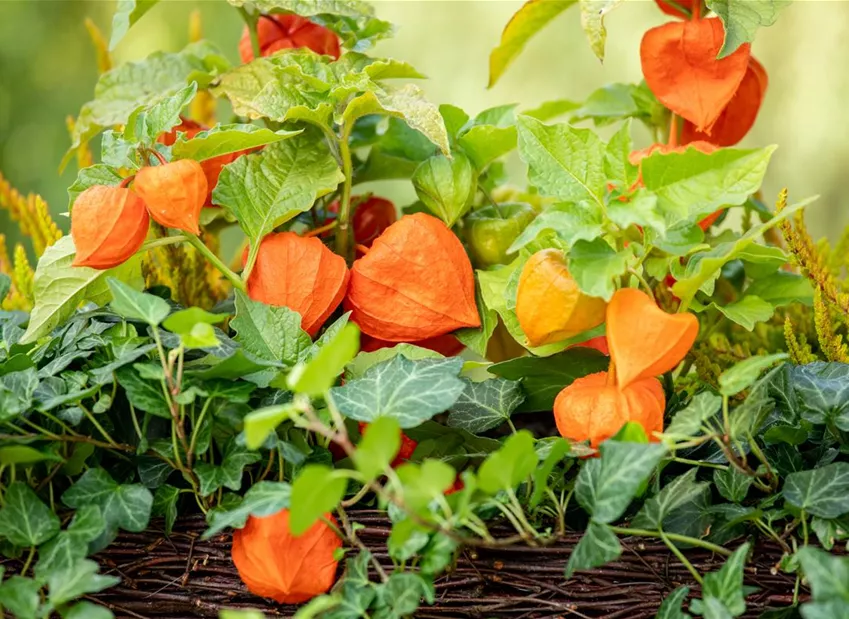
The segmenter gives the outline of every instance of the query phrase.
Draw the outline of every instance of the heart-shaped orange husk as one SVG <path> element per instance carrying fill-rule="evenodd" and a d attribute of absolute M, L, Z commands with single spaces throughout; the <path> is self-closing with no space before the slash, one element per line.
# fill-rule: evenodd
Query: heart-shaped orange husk
<path fill-rule="evenodd" d="M 543 249 L 529 258 L 522 270 L 517 289 L 516 314 L 520 325 L 531 346 L 540 346 L 565 340 L 598 326 L 603 322 L 606 304 L 603 299 L 590 297 L 583 293 L 568 271 L 563 251 L 555 249 Z"/>
<path fill-rule="evenodd" d="M 292 232 L 270 233 L 261 242 L 254 267 L 247 281 L 247 291 L 250 298 L 270 305 L 287 307 L 301 314 L 303 329 L 313 337 L 343 300 L 350 275 L 344 259 L 327 248 L 319 239 L 301 237 Z M 247 256 L 247 249 L 243 257 L 243 263 Z"/>
<path fill-rule="evenodd" d="M 723 45 L 724 31 L 721 19 L 710 18 L 683 22 L 673 22 L 648 30 L 643 37 L 640 49 L 643 73 L 647 84 L 659 101 L 672 111 L 695 125 L 698 130 L 710 133 L 712 127 L 737 90 L 746 72 L 750 55 L 750 44 L 743 44 L 732 54 L 722 59 L 716 59 Z"/>
<path fill-rule="evenodd" d="M 337 59 L 340 55 L 339 39 L 333 31 L 294 14 L 278 14 L 274 15 L 262 15 L 257 24 L 258 41 L 262 56 L 268 56 L 282 49 L 309 48 L 317 53 L 329 55 Z M 239 52 L 244 63 L 250 62 L 254 58 L 250 34 L 245 26 L 239 45 Z"/>
<path fill-rule="evenodd" d="M 743 139 L 754 124 L 767 89 L 768 79 L 765 69 L 758 61 L 750 56 L 749 64 L 743 79 L 734 96 L 725 108 L 713 126 L 710 135 L 698 131 L 692 123 L 685 121 L 681 134 L 681 139 L 683 143 L 701 140 L 706 140 L 721 147 L 727 147 L 735 145 Z"/>
<path fill-rule="evenodd" d="M 261 597 L 272 599 L 282 604 L 300 604 L 328 591 L 336 580 L 337 560 L 334 555 L 342 546 L 341 540 L 326 522 L 318 521 L 302 535 L 294 536 L 289 529 L 289 510 L 285 509 L 275 514 L 264 517 L 250 516 L 245 527 L 234 532 L 231 553 L 233 561 L 243 582 L 252 593 Z M 324 517 L 335 525 L 336 521 L 329 513 Z"/>
<path fill-rule="evenodd" d="M 615 435 L 625 423 L 631 421 L 641 424 L 650 440 L 658 440 L 651 435 L 655 432 L 662 432 L 665 398 L 661 384 L 656 378 L 641 379 L 621 389 L 610 381 L 608 372 L 599 372 L 576 380 L 559 393 L 554 403 L 554 414 L 557 427 L 562 436 L 578 442 L 589 440 L 592 447 L 596 447 L 603 441 Z"/>
<path fill-rule="evenodd" d="M 676 367 L 691 348 L 698 334 L 699 324 L 695 316 L 689 313 L 669 314 L 660 309 L 652 298 L 640 290 L 625 288 L 617 291 L 608 305 L 606 326 L 608 343 L 617 383 L 621 389 L 641 379 L 658 376 Z"/>
<path fill-rule="evenodd" d="M 76 250 L 73 266 L 85 266 L 103 270 L 115 267 L 123 263 L 139 250 L 146 238 L 149 227 L 149 215 L 144 202 L 129 189 L 119 187 L 101 186 L 93 186 L 82 192 L 74 202 L 71 219 L 71 234 Z"/>
<path fill-rule="evenodd" d="M 178 229 L 196 235 L 200 233 L 200 213 L 207 198 L 208 186 L 204 170 L 198 162 L 191 160 L 181 160 L 162 165 L 142 168 L 136 175 L 133 189 L 145 202 L 152 218 L 159 224 L 168 228 Z"/>
<path fill-rule="evenodd" d="M 468 256 L 459 240 L 441 220 L 423 213 L 405 216 L 390 226 L 376 240 L 367 254 L 354 262 L 344 307 L 352 311 L 351 319 L 368 335 L 385 341 L 410 342 L 432 338 L 465 327 L 479 327 L 480 321 L 476 305 L 474 275 Z"/>

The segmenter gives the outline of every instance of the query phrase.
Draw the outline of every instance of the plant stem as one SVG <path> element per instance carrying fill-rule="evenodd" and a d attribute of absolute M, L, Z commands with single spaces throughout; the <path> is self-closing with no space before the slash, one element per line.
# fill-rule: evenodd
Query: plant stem
<path fill-rule="evenodd" d="M 248 28 L 254 58 L 261 58 L 261 49 L 259 43 L 259 39 L 257 31 L 257 27 L 258 19 L 249 13 L 244 7 L 240 7 L 238 10 Z"/>
<path fill-rule="evenodd" d="M 32 562 L 35 555 L 36 550 L 36 546 L 31 546 L 28 555 L 22 568 L 20 574 L 21 576 L 25 576 Z"/>
<path fill-rule="evenodd" d="M 216 255 L 195 235 L 187 235 L 188 242 L 214 266 L 219 270 L 222 274 L 235 288 L 245 292 L 246 288 L 245 283 L 231 270 L 223 263 L 220 258 Z"/>
<path fill-rule="evenodd" d="M 118 444 L 101 425 L 94 416 L 86 407 L 79 403 L 79 407 L 83 412 L 86 417 L 112 447 L 117 449 Z"/>
<path fill-rule="evenodd" d="M 628 536 L 662 538 L 664 536 L 670 540 L 697 546 L 724 556 L 730 556 L 732 552 L 722 547 L 700 539 L 677 534 L 654 531 L 609 525 L 610 530 L 618 534 Z"/>
<path fill-rule="evenodd" d="M 673 457 L 672 460 L 679 463 L 686 464 L 694 466 L 699 466 L 721 470 L 727 470 L 729 467 L 726 465 L 717 464 L 713 463 L 694 460 L 676 457 Z"/>
<path fill-rule="evenodd" d="M 660 532 L 662 539 L 666 545 L 676 556 L 679 560 L 690 572 L 700 587 L 703 583 L 702 577 L 692 564 L 683 554 L 671 541 L 664 532 Z"/>
<path fill-rule="evenodd" d="M 338 226 L 336 237 L 336 252 L 350 262 L 352 245 L 350 232 L 352 173 L 352 161 L 349 140 L 352 127 L 346 124 L 342 128 L 341 137 L 339 141 L 339 152 L 344 176 L 344 180 L 337 220 Z"/>

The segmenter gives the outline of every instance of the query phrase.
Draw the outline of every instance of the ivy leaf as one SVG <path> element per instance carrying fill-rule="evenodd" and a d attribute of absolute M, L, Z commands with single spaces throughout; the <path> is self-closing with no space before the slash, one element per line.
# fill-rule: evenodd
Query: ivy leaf
<path fill-rule="evenodd" d="M 157 296 L 141 292 L 117 279 L 110 277 L 106 280 L 112 295 L 111 307 L 114 311 L 125 318 L 132 320 L 140 320 L 154 327 L 158 326 L 170 314 L 170 307 L 167 301 Z"/>
<path fill-rule="evenodd" d="M 204 533 L 201 539 L 209 539 L 227 528 L 240 528 L 244 527 L 250 515 L 260 517 L 269 516 L 289 507 L 291 494 L 291 487 L 288 483 L 264 481 L 258 481 L 249 488 L 241 502 L 235 507 L 230 509 L 216 508 L 208 512 L 207 517 L 209 528 Z"/>
<path fill-rule="evenodd" d="M 528 224 L 508 249 L 508 253 L 516 252 L 534 241 L 543 234 L 551 230 L 567 249 L 573 246 L 579 240 L 592 241 L 602 234 L 604 222 L 601 210 L 585 204 L 559 203 L 549 207 Z"/>
<path fill-rule="evenodd" d="M 238 445 L 235 440 L 231 439 L 226 447 L 221 464 L 216 466 L 205 462 L 200 462 L 194 467 L 200 484 L 200 494 L 205 497 L 223 487 L 236 491 L 240 491 L 245 467 L 261 460 L 261 455 L 257 452 L 248 450 Z"/>
<path fill-rule="evenodd" d="M 479 434 L 496 427 L 509 420 L 512 412 L 523 402 L 524 398 L 520 382 L 508 380 L 501 378 L 494 378 L 476 383 L 464 378 L 465 389 L 451 408 L 448 420 L 448 426 L 461 428 L 474 434 Z"/>
<path fill-rule="evenodd" d="M 603 61 L 604 57 L 606 39 L 607 33 L 603 21 L 606 14 L 618 6 L 623 0 L 580 0 L 581 16 L 581 23 L 593 51 L 598 58 Z"/>
<path fill-rule="evenodd" d="M 60 530 L 60 520 L 47 505 L 41 501 L 32 489 L 22 482 L 14 482 L 7 487 L 4 496 L 4 504 L 0 512 L 0 536 L 6 539 L 16 546 L 25 547 L 37 546 L 53 538 Z"/>
<path fill-rule="evenodd" d="M 505 70 L 519 54 L 530 39 L 541 29 L 566 9 L 575 4 L 577 0 L 528 0 L 513 16 L 504 29 L 499 45 L 491 52 L 489 60 L 489 88 L 493 87 Z"/>
<path fill-rule="evenodd" d="M 718 15 L 723 22 L 725 34 L 723 46 L 718 56 L 719 60 L 729 56 L 743 44 L 753 42 L 758 28 L 773 25 L 782 9 L 790 5 L 792 0 L 707 0 L 707 7 Z"/>
<path fill-rule="evenodd" d="M 180 494 L 180 490 L 172 485 L 164 484 L 156 489 L 154 496 L 151 514 L 164 517 L 165 521 L 165 531 L 166 535 L 170 536 L 177 517 L 177 505 Z"/>
<path fill-rule="evenodd" d="M 354 463 L 366 482 L 370 482 L 383 472 L 390 464 L 397 454 L 401 444 L 401 433 L 397 421 L 391 417 L 381 417 L 370 423 L 353 456 Z"/>
<path fill-rule="evenodd" d="M 171 411 L 169 403 L 165 398 L 160 382 L 151 380 L 141 376 L 136 367 L 123 366 L 114 371 L 119 384 L 125 389 L 128 401 L 137 409 L 165 419 L 171 419 Z"/>
<path fill-rule="evenodd" d="M 97 573 L 99 568 L 98 564 L 92 560 L 82 559 L 64 571 L 57 571 L 50 574 L 47 581 L 50 604 L 55 607 L 59 607 L 75 599 L 91 593 L 96 593 L 113 586 L 121 581 L 119 577 L 101 575 Z"/>
<path fill-rule="evenodd" d="M 0 377 L 0 421 L 7 421 L 30 410 L 32 406 L 33 396 L 39 384 L 37 373 L 35 367 L 30 367 L 23 370 L 12 372 Z"/>
<path fill-rule="evenodd" d="M 739 471 L 735 467 L 730 467 L 724 470 L 714 470 L 713 479 L 719 493 L 726 499 L 735 503 L 740 503 L 746 498 L 749 489 L 753 482 L 753 478 Z"/>
<path fill-rule="evenodd" d="M 689 587 L 683 586 L 679 586 L 663 600 L 657 614 L 656 619 L 692 619 L 691 615 L 682 611 L 682 606 L 684 602 L 689 594 Z"/>
<path fill-rule="evenodd" d="M 62 495 L 62 500 L 68 507 L 79 509 L 86 505 L 95 505 L 100 507 L 108 529 L 121 529 L 131 532 L 140 532 L 146 529 L 149 522 L 153 499 L 149 490 L 140 484 L 120 485 L 102 468 L 90 468 Z"/>
<path fill-rule="evenodd" d="M 421 163 L 413 174 L 412 183 L 419 198 L 430 211 L 444 221 L 447 226 L 451 227 L 468 211 L 477 192 L 477 174 L 468 157 L 458 152 L 450 159 L 443 155 L 436 155 Z"/>
<path fill-rule="evenodd" d="M 285 307 L 277 307 L 254 301 L 241 291 L 236 291 L 235 301 L 236 315 L 230 324 L 238 334 L 237 341 L 249 352 L 263 359 L 280 362 L 292 367 L 310 347 L 312 343 L 308 334 L 301 329 L 301 318 L 299 314 Z"/>
<path fill-rule="evenodd" d="M 387 582 L 378 588 L 378 596 L 379 600 L 376 615 L 384 617 L 402 617 L 413 616 L 420 604 L 421 599 L 428 596 L 429 587 L 420 575 L 412 572 L 394 572 Z"/>
<path fill-rule="evenodd" d="M 18 619 L 36 619 L 40 603 L 40 593 L 41 585 L 34 580 L 17 575 L 13 575 L 5 580 L 0 585 L 0 604 L 5 610 L 10 612 Z"/>
<path fill-rule="evenodd" d="M 290 529 L 293 535 L 298 536 L 304 533 L 324 514 L 332 511 L 343 497 L 348 484 L 347 473 L 340 470 L 335 470 L 323 465 L 312 464 L 304 467 L 292 485 L 290 516 Z"/>
<path fill-rule="evenodd" d="M 252 255 L 256 252 L 261 239 L 275 228 L 310 208 L 316 199 L 333 191 L 344 178 L 336 160 L 330 152 L 324 140 L 319 138 L 317 130 L 309 130 L 289 139 L 269 145 L 257 154 L 243 156 L 223 168 L 213 195 L 213 201 L 234 216 L 250 240 Z"/>
<path fill-rule="evenodd" d="M 344 325 L 334 338 L 323 345 L 308 363 L 300 363 L 294 367 L 287 380 L 288 386 L 296 393 L 301 393 L 316 397 L 322 395 L 333 386 L 339 376 L 345 368 L 356 356 L 359 348 L 360 338 L 360 332 L 356 325 L 350 323 Z"/>
<path fill-rule="evenodd" d="M 569 270 L 581 290 L 589 296 L 599 297 L 609 301 L 616 289 L 615 280 L 626 272 L 631 251 L 627 249 L 617 252 L 604 239 L 598 238 L 591 241 L 580 240 L 576 242 L 569 254 Z"/>
<path fill-rule="evenodd" d="M 749 387 L 757 381 L 763 371 L 779 362 L 788 358 L 787 353 L 776 353 L 778 354 L 753 356 L 736 364 L 722 373 L 719 378 L 720 394 L 727 396 L 732 396 Z"/>
<path fill-rule="evenodd" d="M 681 221 L 695 221 L 708 215 L 722 207 L 741 205 L 760 188 L 775 146 L 751 150 L 723 149 L 707 154 L 690 147 L 683 153 L 655 153 L 641 161 L 642 178 L 646 188 L 657 195 L 659 208 L 666 214 L 669 227 Z"/>
<path fill-rule="evenodd" d="M 62 614 L 62 619 L 114 619 L 114 614 L 109 609 L 91 602 L 83 601 L 74 605 Z"/>
<path fill-rule="evenodd" d="M 548 479 L 555 467 L 572 449 L 571 443 L 568 441 L 559 437 L 552 437 L 548 439 L 550 446 L 543 462 L 536 470 L 533 474 L 533 492 L 529 501 L 530 507 L 536 507 L 544 496 L 545 492 L 548 488 Z M 544 455 L 540 451 L 540 447 L 546 439 L 542 439 L 536 443 L 536 449 L 539 456 Z"/>
<path fill-rule="evenodd" d="M 523 357 L 491 365 L 488 369 L 490 373 L 515 381 L 521 380 L 526 399 L 516 410 L 522 412 L 551 411 L 557 394 L 576 379 L 605 369 L 609 363 L 609 359 L 597 351 L 585 348 L 575 348 L 547 357 Z"/>
<path fill-rule="evenodd" d="M 368 369 L 363 376 L 331 390 L 333 399 L 344 416 L 358 421 L 369 422 L 383 416 L 390 416 L 397 419 L 401 428 L 412 428 L 448 409 L 455 403 L 465 388 L 465 384 L 458 377 L 464 362 L 458 358 L 412 361 L 401 355 L 396 355 L 391 359 Z"/>
<path fill-rule="evenodd" d="M 157 4 L 158 0 L 118 0 L 118 4 L 113 18 L 112 27 L 112 32 L 109 44 L 109 50 L 113 51 L 132 25 L 133 25 L 146 13 Z"/>
<path fill-rule="evenodd" d="M 713 598 L 722 604 L 730 615 L 735 617 L 745 613 L 746 606 L 743 588 L 743 571 L 750 546 L 748 542 L 741 546 L 729 557 L 718 571 L 705 574 L 702 589 L 703 600 L 694 600 L 692 612 L 699 612 L 700 607 L 704 607 Z"/>
<path fill-rule="evenodd" d="M 522 159 L 529 167 L 528 180 L 545 195 L 569 202 L 586 202 L 589 208 L 603 210 L 606 175 L 604 166 L 606 149 L 604 142 L 590 129 L 579 129 L 567 124 L 549 125 L 527 116 L 519 116 L 517 121 L 519 152 Z"/>
<path fill-rule="evenodd" d="M 72 238 L 65 235 L 45 250 L 37 265 L 34 280 L 35 305 L 32 311 L 26 333 L 20 340 L 21 344 L 33 343 L 67 320 L 77 309 L 84 300 L 103 306 L 113 297 L 106 281 L 107 277 L 113 277 L 122 281 L 142 285 L 140 261 L 136 255 L 119 266 L 105 271 L 86 267 L 71 267 L 76 252 Z"/>
<path fill-rule="evenodd" d="M 697 469 L 693 468 L 669 482 L 662 490 L 646 502 L 631 524 L 635 528 L 657 530 L 664 529 L 664 520 L 673 512 L 680 507 L 694 500 L 708 488 L 709 484 L 705 482 L 698 483 L 695 481 Z"/>
<path fill-rule="evenodd" d="M 190 138 L 185 134 L 180 135 L 172 148 L 173 159 L 190 159 L 201 161 L 224 155 L 264 146 L 299 135 L 302 130 L 292 131 L 281 129 L 276 131 L 250 124 L 229 124 L 217 126 L 207 131 L 203 131 Z"/>
<path fill-rule="evenodd" d="M 283 421 L 290 419 L 302 410 L 292 402 L 284 404 L 270 406 L 251 411 L 243 419 L 244 428 L 245 444 L 248 449 L 259 449 L 265 442 L 268 437 Z"/>
<path fill-rule="evenodd" d="M 444 359 L 443 355 L 435 351 L 406 343 L 400 343 L 388 348 L 384 348 L 371 352 L 360 352 L 346 367 L 344 380 L 349 381 L 363 377 L 369 369 L 383 362 L 400 355 L 411 361 L 430 359 Z"/>
<path fill-rule="evenodd" d="M 569 578 L 577 571 L 588 570 L 602 566 L 609 562 L 616 560 L 621 555 L 622 549 L 617 536 L 607 525 L 591 519 L 584 534 L 571 554 L 565 569 L 565 578 Z"/>
<path fill-rule="evenodd" d="M 60 532 L 51 540 L 39 548 L 39 559 L 35 569 L 38 576 L 43 579 L 53 572 L 67 570 L 86 557 L 88 551 L 89 543 L 98 538 L 104 531 L 106 524 L 98 505 L 85 505 L 78 509 L 66 530 Z"/>
<path fill-rule="evenodd" d="M 835 462 L 814 470 L 809 470 L 792 473 L 786 477 L 782 493 L 785 499 L 794 506 L 820 518 L 830 519 L 839 517 L 849 512 L 849 463 L 841 462 Z"/>
<path fill-rule="evenodd" d="M 499 450 L 489 455 L 478 470 L 478 485 L 481 490 L 493 495 L 502 490 L 513 490 L 533 473 L 539 463 L 539 458 L 534 447 L 534 438 L 528 431 L 522 430 L 510 436 Z"/>
<path fill-rule="evenodd" d="M 807 546 L 798 550 L 796 554 L 801 565 L 803 573 L 811 588 L 815 602 L 838 602 L 844 605 L 849 604 L 849 561 L 844 557 L 835 556 L 814 547 Z"/>
<path fill-rule="evenodd" d="M 581 506 L 598 522 L 605 524 L 615 521 L 622 515 L 638 490 L 651 474 L 660 459 L 666 453 L 666 448 L 659 444 L 625 443 L 607 440 L 600 445 L 601 458 L 586 462 L 578 475 L 575 491 L 576 497 Z"/>

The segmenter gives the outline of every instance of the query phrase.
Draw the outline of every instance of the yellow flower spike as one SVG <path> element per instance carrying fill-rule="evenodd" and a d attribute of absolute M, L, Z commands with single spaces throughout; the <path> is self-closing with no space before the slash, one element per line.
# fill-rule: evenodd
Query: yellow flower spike
<path fill-rule="evenodd" d="M 112 58 L 108 48 L 108 43 L 100 30 L 94 22 L 90 18 L 86 18 L 85 25 L 96 54 L 98 70 L 99 75 L 111 70 L 113 66 Z"/>
<path fill-rule="evenodd" d="M 24 246 L 18 243 L 15 248 L 14 257 L 14 274 L 13 279 L 15 287 L 22 297 L 27 300 L 30 305 L 34 303 L 33 285 L 34 279 L 34 272 L 29 262 Z"/>

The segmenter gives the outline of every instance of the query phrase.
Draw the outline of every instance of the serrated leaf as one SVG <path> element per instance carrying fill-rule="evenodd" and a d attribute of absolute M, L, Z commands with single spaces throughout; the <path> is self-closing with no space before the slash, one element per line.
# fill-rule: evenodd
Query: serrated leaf
<path fill-rule="evenodd" d="M 565 578 L 569 578 L 577 571 L 587 570 L 602 566 L 616 559 L 621 555 L 622 549 L 617 536 L 607 525 L 591 519 L 589 525 L 570 556 L 565 569 Z"/>
<path fill-rule="evenodd" d="M 90 468 L 62 495 L 62 501 L 69 507 L 79 509 L 86 505 L 98 505 L 108 528 L 115 529 L 119 528 L 130 532 L 140 532 L 146 529 L 149 522 L 153 497 L 148 489 L 138 484 L 120 485 L 102 468 Z"/>
<path fill-rule="evenodd" d="M 158 0 L 118 0 L 118 2 L 112 23 L 112 32 L 109 44 L 109 50 L 111 51 L 115 49 L 117 45 L 133 25 L 146 13 L 158 3 Z"/>
<path fill-rule="evenodd" d="M 448 426 L 461 428 L 473 434 L 480 434 L 500 425 L 510 418 L 511 413 L 523 402 L 524 398 L 520 382 L 508 380 L 501 378 L 494 378 L 479 382 L 474 382 L 467 379 L 463 379 L 466 386 L 460 396 L 451 408 L 448 420 Z"/>
<path fill-rule="evenodd" d="M 551 230 L 563 244 L 565 250 L 571 247 L 579 240 L 592 241 L 601 235 L 604 223 L 602 211 L 592 205 L 568 203 L 559 203 L 549 207 L 528 224 L 507 250 L 510 253 L 516 252 L 534 241 L 541 235 Z"/>
<path fill-rule="evenodd" d="M 604 16 L 609 12 L 616 8 L 623 0 L 580 0 L 581 16 L 581 24 L 588 39 L 592 50 L 599 59 L 603 61 L 607 34 L 604 24 Z"/>
<path fill-rule="evenodd" d="M 77 177 L 74 182 L 68 189 L 69 202 L 67 210 L 71 211 L 76 200 L 80 193 L 89 188 L 96 185 L 115 186 L 120 184 L 123 179 L 118 170 L 111 166 L 100 163 L 79 170 Z"/>
<path fill-rule="evenodd" d="M 466 387 L 458 377 L 464 362 L 458 358 L 412 361 L 398 354 L 389 360 L 369 368 L 363 376 L 331 390 L 334 401 L 343 415 L 356 421 L 370 422 L 382 416 L 390 416 L 397 419 L 401 428 L 411 428 L 416 426 L 451 407 Z"/>
<path fill-rule="evenodd" d="M 237 291 L 235 299 L 236 315 L 230 324 L 238 335 L 236 339 L 247 351 L 263 359 L 280 362 L 292 367 L 310 347 L 312 343 L 308 334 L 301 329 L 301 318 L 299 314 L 285 307 L 277 307 L 254 301 L 241 291 Z"/>
<path fill-rule="evenodd" d="M 158 137 L 181 123 L 181 112 L 191 101 L 197 93 L 197 83 L 193 81 L 190 85 L 169 96 L 134 111 L 129 118 L 123 132 L 123 140 L 133 145 L 140 144 L 150 147 L 154 145 Z"/>
<path fill-rule="evenodd" d="M 459 136 L 457 143 L 468 156 L 478 171 L 482 171 L 494 161 L 515 149 L 518 143 L 517 132 L 515 126 L 500 126 L 484 124 L 474 126 Z"/>
<path fill-rule="evenodd" d="M 792 0 L 707 0 L 707 7 L 720 17 L 724 25 L 725 37 L 723 45 L 718 56 L 719 59 L 725 58 L 737 50 L 743 44 L 753 42 L 757 31 L 760 27 L 770 26 L 774 24 L 780 11 L 791 4 Z"/>
<path fill-rule="evenodd" d="M 101 305 L 105 304 L 113 297 L 106 282 L 106 277 L 113 277 L 122 281 L 142 284 L 140 262 L 136 255 L 120 266 L 104 271 L 86 267 L 71 267 L 76 252 L 72 238 L 68 234 L 46 249 L 39 261 L 35 272 L 34 285 L 35 306 L 32 311 L 26 333 L 20 340 L 21 344 L 32 343 L 46 335 L 72 315 L 83 301 L 89 301 Z"/>
<path fill-rule="evenodd" d="M 281 141 L 298 135 L 303 131 L 274 130 L 250 124 L 229 124 L 218 125 L 207 131 L 200 132 L 190 138 L 185 134 L 181 134 L 172 147 L 172 154 L 174 159 L 190 159 L 201 161 L 228 154 L 252 149 Z"/>
<path fill-rule="evenodd" d="M 491 52 L 489 60 L 489 87 L 493 87 L 506 69 L 519 54 L 530 39 L 554 18 L 574 4 L 578 0 L 529 0 L 513 15 L 502 33 L 499 45 Z"/>
<path fill-rule="evenodd" d="M 640 189 L 626 201 L 612 200 L 607 207 L 607 214 L 610 220 L 624 230 L 633 225 L 637 225 L 646 228 L 653 228 L 661 239 L 666 233 L 666 222 L 663 214 L 659 209 L 656 195 Z"/>
<path fill-rule="evenodd" d="M 261 239 L 275 228 L 310 208 L 316 199 L 333 191 L 344 178 L 336 160 L 330 152 L 324 140 L 318 138 L 317 130 L 310 130 L 284 141 L 271 144 L 256 154 L 243 156 L 223 168 L 213 195 L 213 202 L 221 206 L 235 217 L 251 242 L 251 249 L 255 252 Z"/>
<path fill-rule="evenodd" d="M 210 510 L 207 515 L 207 520 L 209 527 L 203 534 L 202 539 L 208 539 L 216 535 L 226 528 L 243 528 L 250 515 L 260 517 L 269 516 L 289 507 L 291 494 L 291 486 L 287 483 L 264 481 L 254 483 L 246 493 L 240 504 L 234 508 L 226 510 L 221 508 Z"/>
<path fill-rule="evenodd" d="M 607 440 L 600 445 L 601 458 L 586 462 L 578 475 L 575 491 L 576 498 L 581 505 L 599 523 L 609 523 L 618 519 L 628 506 L 639 488 L 649 477 L 657 464 L 667 450 L 660 444 L 624 443 Z"/>
<path fill-rule="evenodd" d="M 606 146 L 605 157 L 605 169 L 607 180 L 617 182 L 624 188 L 630 188 L 638 179 L 639 168 L 630 162 L 630 155 L 633 150 L 633 142 L 631 138 L 631 120 L 627 118 L 619 130 L 613 135 Z M 608 204 L 609 210 L 613 204 Z"/>
<path fill-rule="evenodd" d="M 628 261 L 631 255 L 631 251 L 627 249 L 617 252 L 605 241 L 599 238 L 592 241 L 579 240 L 575 243 L 569 255 L 569 271 L 583 293 L 593 297 L 599 297 L 609 301 L 616 289 L 616 280 L 627 271 Z"/>
<path fill-rule="evenodd" d="M 814 470 L 809 470 L 792 473 L 786 477 L 782 493 L 785 499 L 794 506 L 812 515 L 827 519 L 839 517 L 849 512 L 849 463 L 841 462 L 835 462 Z"/>
<path fill-rule="evenodd" d="M 9 485 L 5 491 L 3 507 L 0 511 L 0 536 L 6 539 L 17 546 L 24 547 L 37 546 L 51 539 L 60 531 L 60 520 L 47 505 L 40 500 L 33 490 L 24 483 L 18 481 Z"/>
<path fill-rule="evenodd" d="M 323 465 L 312 464 L 304 467 L 292 485 L 290 520 L 289 524 L 292 534 L 296 536 L 301 535 L 309 529 L 322 515 L 333 510 L 343 497 L 348 484 L 346 472 L 332 469 Z"/>

